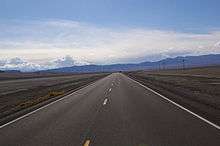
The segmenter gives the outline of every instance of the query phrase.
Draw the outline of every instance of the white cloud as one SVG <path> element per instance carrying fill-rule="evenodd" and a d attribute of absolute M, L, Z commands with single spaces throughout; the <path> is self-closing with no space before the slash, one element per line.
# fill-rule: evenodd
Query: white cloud
<path fill-rule="evenodd" d="M 27 63 L 25 61 L 17 57 L 15 58 L 13 58 L 8 61 L 8 64 L 15 65 L 17 65 Z"/>
<path fill-rule="evenodd" d="M 40 21 L 18 22 L 16 24 L 10 24 L 2 26 L 0 24 L 0 52 L 1 50 L 0 58 L 13 58 L 11 57 L 21 56 L 26 59 L 31 60 L 41 59 L 42 60 L 60 58 L 60 56 L 70 55 L 77 60 L 86 60 L 93 63 L 106 64 L 120 62 L 129 62 L 129 60 L 134 60 L 134 58 L 142 58 L 142 60 L 149 60 L 149 58 L 160 59 L 164 57 L 173 57 L 177 55 L 196 55 L 212 53 L 220 53 L 220 46 L 215 44 L 220 41 L 220 31 L 217 31 L 200 34 L 194 33 L 186 33 L 171 31 L 140 28 L 114 28 L 100 27 L 88 24 L 78 22 L 63 20 L 48 20 L 46 21 Z M 74 64 L 74 62 L 65 58 L 56 62 L 60 65 L 63 64 L 69 65 Z"/>
<path fill-rule="evenodd" d="M 67 67 L 76 66 L 83 65 L 87 65 L 90 63 L 83 61 L 79 61 L 75 60 L 70 56 L 68 55 L 64 57 L 65 58 L 55 60 L 50 64 L 53 64 L 53 66 L 58 67 Z"/>
<path fill-rule="evenodd" d="M 65 56 L 64 58 L 60 59 L 51 60 L 46 62 L 40 63 L 39 64 L 24 60 L 25 59 L 18 58 L 18 57 L 5 60 L 0 60 L 0 70 L 19 70 L 24 72 L 35 71 L 49 69 L 64 67 L 67 67 L 81 65 L 88 65 L 89 63 L 85 61 L 78 61 L 74 60 L 71 56 Z"/>
<path fill-rule="evenodd" d="M 25 61 L 20 58 L 16 57 L 17 58 L 14 58 L 6 60 L 0 60 L 0 62 L 4 62 L 2 63 L 0 63 L 0 70 L 14 70 L 29 71 L 34 71 L 42 69 L 42 67 L 40 65 L 33 63 Z"/>
<path fill-rule="evenodd" d="M 214 47 L 219 47 L 220 49 L 220 41 L 216 43 L 215 42 Z"/>

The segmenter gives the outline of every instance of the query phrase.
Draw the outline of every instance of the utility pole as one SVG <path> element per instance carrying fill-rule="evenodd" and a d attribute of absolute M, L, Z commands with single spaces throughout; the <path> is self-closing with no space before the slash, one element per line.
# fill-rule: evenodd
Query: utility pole
<path fill-rule="evenodd" d="M 182 62 L 182 68 L 184 71 L 185 67 L 185 59 L 183 59 Z"/>
<path fill-rule="evenodd" d="M 165 70 L 165 62 L 162 62 L 163 70 Z"/>

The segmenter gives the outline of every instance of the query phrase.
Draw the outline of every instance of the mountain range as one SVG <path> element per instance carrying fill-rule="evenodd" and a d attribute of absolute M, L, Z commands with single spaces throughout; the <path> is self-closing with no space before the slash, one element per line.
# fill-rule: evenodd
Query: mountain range
<path fill-rule="evenodd" d="M 41 71 L 44 72 L 61 72 L 76 73 L 80 73 L 99 72 L 106 72 L 125 71 L 144 70 L 163 69 L 175 69 L 173 68 L 180 69 L 194 67 L 209 66 L 216 65 L 220 65 L 220 54 L 208 54 L 210 55 L 191 56 L 187 56 L 183 57 L 181 56 L 173 58 L 167 58 L 159 61 L 151 62 L 145 62 L 134 64 L 133 63 L 127 64 L 122 64 L 102 65 L 87 65 L 79 66 L 65 67 L 47 70 Z"/>

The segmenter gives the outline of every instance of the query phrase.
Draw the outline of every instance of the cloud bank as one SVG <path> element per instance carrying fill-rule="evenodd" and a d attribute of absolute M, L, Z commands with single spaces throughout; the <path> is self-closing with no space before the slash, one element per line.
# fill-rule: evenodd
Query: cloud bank
<path fill-rule="evenodd" d="M 6 60 L 0 60 L 0 70 L 20 70 L 25 72 L 26 71 L 36 71 L 41 69 L 43 68 L 39 65 L 34 63 L 32 63 L 22 60 L 21 58 L 15 57 L 17 58 L 14 58 Z"/>
<path fill-rule="evenodd" d="M 60 59 L 53 60 L 44 62 L 40 64 L 35 63 L 26 61 L 26 60 L 19 58 L 18 57 L 5 60 L 0 60 L 0 70 L 19 70 L 25 72 L 29 72 L 41 70 L 57 68 L 63 67 L 67 67 L 83 65 L 88 65 L 89 63 L 84 61 L 84 62 L 77 61 L 75 60 L 70 56 L 66 56 Z"/>
<path fill-rule="evenodd" d="M 32 67 L 38 64 L 46 64 L 43 62 L 51 62 L 47 60 L 57 60 L 51 66 L 58 66 L 56 67 L 67 66 L 76 64 L 77 60 L 85 60 L 92 63 L 97 64 L 123 63 L 130 62 L 153 61 L 168 57 L 173 57 L 181 55 L 199 55 L 213 53 L 220 53 L 220 30 L 212 31 L 205 33 L 188 33 L 163 30 L 158 30 L 146 28 L 129 28 L 121 27 L 117 28 L 98 26 L 73 21 L 63 20 L 44 20 L 24 21 L 12 20 L 14 21 L 0 22 L 0 56 L 1 60 L 6 60 L 17 57 L 24 59 L 34 63 L 22 63 L 17 60 L 17 63 Z M 74 58 L 75 62 L 68 57 L 64 59 L 55 59 L 68 55 Z"/>

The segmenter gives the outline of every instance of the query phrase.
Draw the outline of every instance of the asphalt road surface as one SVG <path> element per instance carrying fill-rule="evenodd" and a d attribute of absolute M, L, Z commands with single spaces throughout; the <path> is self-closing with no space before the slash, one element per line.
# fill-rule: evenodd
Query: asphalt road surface
<path fill-rule="evenodd" d="M 42 145 L 61 146 L 148 146 L 220 146 L 220 130 L 217 128 L 200 119 L 182 109 L 143 87 L 126 76 L 119 73 L 114 73 L 102 79 L 67 96 L 40 109 L 22 117 L 5 125 L 0 127 L 0 146 L 38 146 Z"/>

